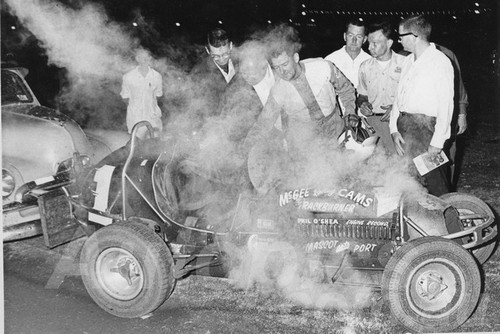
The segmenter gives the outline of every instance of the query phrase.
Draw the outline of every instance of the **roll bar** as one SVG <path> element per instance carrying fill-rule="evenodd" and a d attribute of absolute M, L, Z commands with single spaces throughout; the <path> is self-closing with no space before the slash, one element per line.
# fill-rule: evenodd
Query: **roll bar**
<path fill-rule="evenodd" d="M 130 145 L 130 149 L 129 154 L 127 158 L 123 167 L 121 175 L 122 191 L 122 219 L 126 220 L 127 215 L 126 214 L 126 178 L 127 180 L 126 172 L 131 161 L 133 157 L 137 144 L 137 135 L 140 128 L 145 127 L 147 128 L 147 138 L 152 138 L 154 135 L 154 129 L 148 121 L 141 121 L 134 125 L 131 134 Z"/>

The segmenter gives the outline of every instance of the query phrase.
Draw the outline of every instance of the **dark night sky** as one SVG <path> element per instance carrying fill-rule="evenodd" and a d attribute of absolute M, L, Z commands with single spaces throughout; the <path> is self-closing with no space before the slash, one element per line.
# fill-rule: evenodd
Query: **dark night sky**
<path fill-rule="evenodd" d="M 119 22 L 146 47 L 160 53 L 161 49 L 154 50 L 159 39 L 163 45 L 168 44 L 182 48 L 182 45 L 203 45 L 208 28 L 221 24 L 232 34 L 234 42 L 237 44 L 254 31 L 279 22 L 291 22 L 299 31 L 304 47 L 301 54 L 301 58 L 324 56 L 343 45 L 342 33 L 346 19 L 353 17 L 363 17 L 367 23 L 387 19 L 396 25 L 401 18 L 412 13 L 425 13 L 433 24 L 433 40 L 454 50 L 462 64 L 465 80 L 469 87 L 483 86 L 494 70 L 493 57 L 500 44 L 498 40 L 498 7 L 500 0 L 378 0 L 374 1 L 358 0 L 214 0 L 94 0 L 85 1 L 60 0 L 60 2 L 69 6 L 76 6 L 82 2 L 100 3 L 105 8 L 110 20 Z M 11 30 L 12 25 L 19 26 L 17 22 L 5 12 L 4 0 L 1 0 L 2 8 L 2 57 L 8 48 L 20 63 L 31 68 L 35 89 L 41 88 L 38 93 L 43 101 L 50 104 L 51 90 L 57 90 L 57 75 L 42 66 L 46 60 L 35 38 L 21 28 Z M 490 85 L 488 89 L 478 90 L 478 94 L 471 96 L 471 102 L 485 100 L 488 94 L 492 94 Z M 139 27 L 132 27 L 133 22 L 137 23 Z"/>

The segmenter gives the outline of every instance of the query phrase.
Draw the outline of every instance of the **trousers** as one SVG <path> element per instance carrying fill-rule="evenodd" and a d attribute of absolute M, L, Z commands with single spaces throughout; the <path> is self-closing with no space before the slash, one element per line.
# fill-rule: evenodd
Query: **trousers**
<path fill-rule="evenodd" d="M 397 121 L 397 127 L 399 132 L 402 136 L 406 143 L 404 149 L 407 156 L 411 160 L 417 156 L 427 151 L 434 132 L 436 118 L 421 114 L 416 114 L 401 112 Z M 420 176 L 412 160 L 410 165 L 410 174 L 414 176 L 428 191 L 431 195 L 440 196 L 449 192 L 450 188 L 447 175 L 446 165 L 442 165 L 426 174 L 424 176 Z"/>

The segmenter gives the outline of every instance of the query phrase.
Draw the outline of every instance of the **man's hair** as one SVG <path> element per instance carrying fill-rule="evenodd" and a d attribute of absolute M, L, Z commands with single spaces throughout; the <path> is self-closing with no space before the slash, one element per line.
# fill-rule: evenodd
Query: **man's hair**
<path fill-rule="evenodd" d="M 420 15 L 414 15 L 404 19 L 400 22 L 400 26 L 409 31 L 421 37 L 427 41 L 429 41 L 432 29 L 431 23 L 424 17 Z"/>
<path fill-rule="evenodd" d="M 384 36 L 388 39 L 394 40 L 394 37 L 395 33 L 390 23 L 386 21 L 382 21 L 384 22 L 375 23 L 371 24 L 368 29 L 368 34 L 378 31 L 381 31 Z"/>
<path fill-rule="evenodd" d="M 286 24 L 280 24 L 280 25 L 273 27 L 266 35 L 263 39 L 268 51 L 267 54 L 268 59 L 276 58 L 284 52 L 285 52 L 291 57 L 294 53 L 298 53 L 301 49 L 302 45 L 301 45 L 297 30 L 290 26 Z"/>
<path fill-rule="evenodd" d="M 266 49 L 262 42 L 257 40 L 249 40 L 245 42 L 235 50 L 235 54 L 240 63 L 241 64 L 250 59 L 257 63 L 267 63 L 266 53 Z"/>
<path fill-rule="evenodd" d="M 362 20 L 358 19 L 351 19 L 346 23 L 345 28 L 345 32 L 347 32 L 349 27 L 349 25 L 357 26 L 359 27 L 363 27 L 364 29 L 365 35 L 366 33 L 366 25 Z"/>
<path fill-rule="evenodd" d="M 207 34 L 207 41 L 208 45 L 217 48 L 227 45 L 230 41 L 228 33 L 224 30 L 220 28 L 216 28 L 212 30 Z"/>

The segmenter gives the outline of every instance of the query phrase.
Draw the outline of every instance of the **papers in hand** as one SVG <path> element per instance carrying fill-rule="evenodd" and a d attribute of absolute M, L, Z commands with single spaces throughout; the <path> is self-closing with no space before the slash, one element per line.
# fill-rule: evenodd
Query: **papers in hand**
<path fill-rule="evenodd" d="M 422 176 L 426 174 L 449 161 L 445 153 L 442 150 L 439 155 L 431 155 L 427 152 L 424 153 L 414 158 L 413 161 L 420 175 Z"/>

